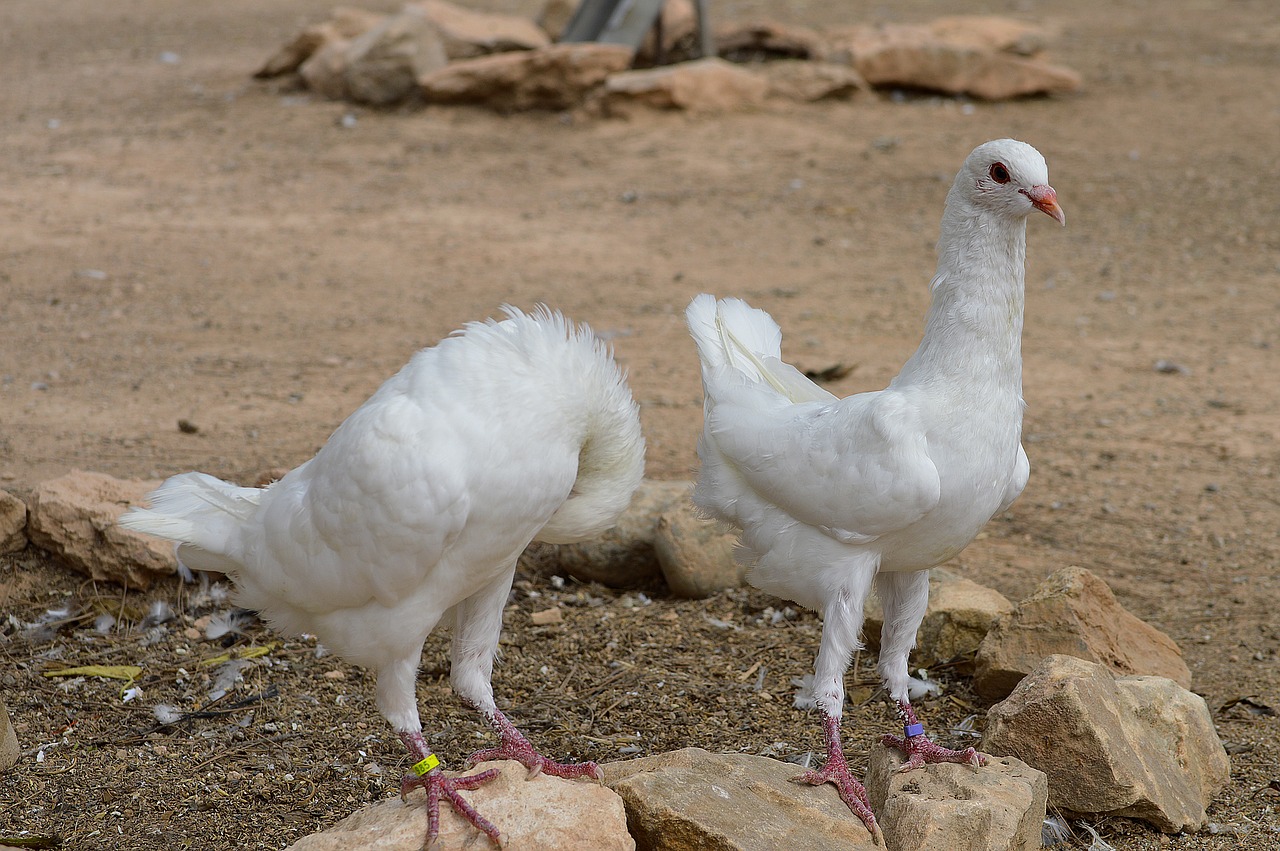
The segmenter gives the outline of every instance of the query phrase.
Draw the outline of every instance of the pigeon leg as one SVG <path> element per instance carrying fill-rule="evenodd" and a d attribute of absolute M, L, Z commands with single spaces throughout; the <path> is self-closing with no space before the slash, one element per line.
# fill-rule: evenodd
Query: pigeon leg
<path fill-rule="evenodd" d="M 414 766 L 414 773 L 403 775 L 401 782 L 401 795 L 402 801 L 413 787 L 422 787 L 427 794 L 428 834 L 424 848 L 429 848 L 436 840 L 439 830 L 439 803 L 442 798 L 448 801 L 457 813 L 490 838 L 495 845 L 502 847 L 499 830 L 462 798 L 459 792 L 473 790 L 496 778 L 501 771 L 493 769 L 465 777 L 449 778 L 444 775 L 438 760 L 430 750 L 420 732 L 400 733 L 403 742 L 418 761 Z"/>
<path fill-rule="evenodd" d="M 532 745 L 504 715 L 500 710 L 494 708 L 482 712 L 502 741 L 498 747 L 477 751 L 466 760 L 468 765 L 494 760 L 509 759 L 520 761 L 530 772 L 530 778 L 543 772 L 558 777 L 572 779 L 591 777 L 597 780 L 603 780 L 603 772 L 595 761 L 573 764 L 558 763 L 538 753 Z"/>
<path fill-rule="evenodd" d="M 842 800 L 865 824 L 877 844 L 883 844 L 883 836 L 871 807 L 865 788 L 851 773 L 843 752 L 840 733 L 840 720 L 825 711 L 822 719 L 827 750 L 827 760 L 822 769 L 806 771 L 792 778 L 793 782 L 814 785 L 821 785 L 828 782 L 835 785 Z"/>
<path fill-rule="evenodd" d="M 988 758 L 971 747 L 958 751 L 943 747 L 935 743 L 924 734 L 923 728 L 909 702 L 899 701 L 898 706 L 904 725 L 904 736 L 886 735 L 882 737 L 883 744 L 903 752 L 907 756 L 907 760 L 899 770 L 904 771 L 920 768 L 926 765 L 946 762 L 972 765 L 976 767 L 985 764 Z"/>

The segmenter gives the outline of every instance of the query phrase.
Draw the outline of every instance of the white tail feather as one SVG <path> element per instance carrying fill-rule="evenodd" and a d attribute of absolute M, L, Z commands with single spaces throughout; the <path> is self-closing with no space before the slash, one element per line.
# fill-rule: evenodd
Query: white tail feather
<path fill-rule="evenodd" d="M 221 572 L 231 571 L 241 566 L 242 525 L 255 513 L 264 490 L 256 488 L 243 488 L 202 473 L 186 473 L 171 477 L 148 496 L 151 508 L 133 508 L 123 514 L 118 522 L 121 527 L 178 542 L 179 560 L 191 569 Z"/>

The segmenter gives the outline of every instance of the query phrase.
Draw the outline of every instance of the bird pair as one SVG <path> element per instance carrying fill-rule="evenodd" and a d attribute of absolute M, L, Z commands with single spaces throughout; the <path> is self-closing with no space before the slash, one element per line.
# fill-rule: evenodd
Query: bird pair
<path fill-rule="evenodd" d="M 452 623 L 451 683 L 463 702 L 477 709 L 498 734 L 498 746 L 472 755 L 471 762 L 515 758 L 531 770 L 563 777 L 601 777 L 596 763 L 562 764 L 541 756 L 496 706 L 489 680 L 517 558 L 532 540 L 564 544 L 594 537 L 613 526 L 642 479 L 644 447 L 637 407 L 611 353 L 589 331 L 542 307 L 529 315 L 508 307 L 506 320 L 472 324 L 415 356 L 337 429 L 316 456 L 265 488 L 241 488 L 197 472 L 172 477 L 119 521 L 125 527 L 174 540 L 184 565 L 231 576 L 240 601 L 286 633 L 311 633 L 349 661 L 375 670 L 378 707 L 413 756 L 401 793 L 422 786 L 427 796 L 430 842 L 438 835 L 440 798 L 498 843 L 500 832 L 459 794 L 492 780 L 497 771 L 448 777 L 423 736 L 414 690 L 424 640 L 442 619 Z M 1028 460 L 1021 446 L 1021 347 L 1026 217 L 1036 209 L 1064 222 L 1043 158 L 1030 145 L 1008 139 L 985 143 L 968 156 L 946 199 L 929 311 L 921 344 L 887 388 L 839 399 L 781 360 L 781 330 L 769 315 L 736 299 L 696 296 L 685 314 L 701 360 L 705 422 L 697 450 L 702 465 L 692 499 L 703 512 L 737 526 L 752 585 L 820 612 L 824 624 L 811 695 L 823 718 L 826 764 L 795 779 L 808 784 L 830 783 L 875 836 L 881 834 L 865 793 L 845 762 L 840 737 L 844 673 L 859 642 L 864 602 L 874 583 L 885 608 L 879 670 L 904 720 L 903 735 L 884 738 L 907 755 L 906 769 L 946 760 L 982 764 L 981 754 L 945 749 L 928 739 L 909 701 L 907 659 L 927 604 L 927 569 L 958 554 L 992 516 L 1008 507 L 1028 481 Z"/>

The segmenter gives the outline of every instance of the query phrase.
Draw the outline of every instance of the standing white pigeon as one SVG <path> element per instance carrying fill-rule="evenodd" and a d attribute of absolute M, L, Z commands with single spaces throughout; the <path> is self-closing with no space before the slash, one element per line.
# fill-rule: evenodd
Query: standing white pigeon
<path fill-rule="evenodd" d="M 591 332 L 542 307 L 530 315 L 506 307 L 507 320 L 472 323 L 434 347 L 421 350 L 343 423 L 316 456 L 265 488 L 242 488 L 198 472 L 173 476 L 149 496 L 151 509 L 133 508 L 119 520 L 124 527 L 177 541 L 179 559 L 189 568 L 226 573 L 236 582 L 239 604 L 257 610 L 275 627 L 289 634 L 311 633 L 346 659 L 376 671 L 377 706 L 414 756 L 413 774 L 402 778 L 401 795 L 418 785 L 428 793 L 429 845 L 437 834 L 440 797 L 497 843 L 499 831 L 457 794 L 494 779 L 497 769 L 458 779 L 446 778 L 422 734 L 414 687 L 424 641 L 443 616 L 452 615 L 451 684 L 464 703 L 480 711 L 500 737 L 500 746 L 471 755 L 470 762 L 507 758 L 559 777 L 601 776 L 596 763 L 560 764 L 541 756 L 496 707 L 490 684 L 492 667 L 517 558 L 533 539 L 564 544 L 592 538 L 613 526 L 642 479 L 644 446 L 636 403 L 609 351 Z"/>
<path fill-rule="evenodd" d="M 835 784 L 844 800 L 878 838 L 880 833 L 862 785 L 851 775 L 842 751 L 840 728 L 846 669 L 859 642 L 864 602 L 874 581 L 885 610 L 878 669 L 904 720 L 904 734 L 883 739 L 909 756 L 904 769 L 942 761 L 982 764 L 985 759 L 971 748 L 958 753 L 929 741 L 908 700 L 908 655 L 928 604 L 928 568 L 959 554 L 991 517 L 1007 508 L 1026 485 L 1030 465 L 1020 443 L 1022 418 L 1021 343 L 1024 303 L 1025 221 L 1037 209 L 1065 223 L 1042 156 L 1028 144 L 1008 139 L 982 144 L 968 156 L 947 197 L 938 247 L 939 258 L 922 343 L 886 389 L 838 399 L 781 360 L 781 330 L 769 315 L 738 300 L 698 295 L 687 308 L 687 321 L 699 353 L 705 397 L 705 427 L 698 446 L 701 467 L 693 499 L 702 510 L 741 528 L 741 552 L 752 568 L 748 581 L 761 589 L 818 611 L 825 620 L 813 684 L 813 700 L 823 713 L 827 760 L 822 770 L 802 773 L 796 781 Z"/>

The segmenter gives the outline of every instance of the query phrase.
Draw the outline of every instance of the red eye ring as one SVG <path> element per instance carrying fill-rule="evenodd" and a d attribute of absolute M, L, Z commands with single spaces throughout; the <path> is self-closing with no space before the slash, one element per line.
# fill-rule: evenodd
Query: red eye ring
<path fill-rule="evenodd" d="M 1003 163 L 997 162 L 990 166 L 989 172 L 991 179 L 1000 184 L 1007 184 L 1011 179 L 1011 175 Z"/>

